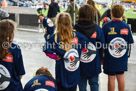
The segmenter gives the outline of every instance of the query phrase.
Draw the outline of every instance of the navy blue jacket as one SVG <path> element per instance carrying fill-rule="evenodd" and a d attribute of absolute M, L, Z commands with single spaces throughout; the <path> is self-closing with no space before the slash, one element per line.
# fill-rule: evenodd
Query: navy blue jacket
<path fill-rule="evenodd" d="M 27 83 L 24 88 L 24 91 L 56 91 L 56 85 L 54 81 L 52 81 L 54 80 L 44 75 L 40 75 L 38 76 L 33 78 L 28 82 Z"/>
<path fill-rule="evenodd" d="M 58 11 L 59 13 L 60 11 L 58 4 L 59 3 L 54 2 L 49 5 L 49 9 L 47 17 L 50 18 L 56 17 Z"/>
<path fill-rule="evenodd" d="M 130 28 L 129 29 L 129 24 L 128 26 L 125 22 L 117 20 L 116 20 L 105 24 L 102 29 L 103 29 L 104 34 L 106 43 L 108 46 L 105 50 L 104 62 L 104 66 L 103 67 L 105 71 L 114 72 L 127 71 L 128 67 L 127 66 L 128 60 L 128 56 L 129 44 L 134 43 Z"/>
<path fill-rule="evenodd" d="M 50 19 L 45 17 L 43 20 L 43 25 L 45 29 L 46 26 L 47 30 L 47 34 L 53 34 L 55 29 L 55 27 L 53 23 Z"/>
<path fill-rule="evenodd" d="M 96 24 L 92 22 L 83 21 L 79 21 L 78 24 L 76 24 L 74 28 L 78 31 L 86 36 L 89 40 L 88 46 L 87 49 L 82 50 L 81 58 L 80 61 L 81 61 L 80 68 L 81 76 L 88 77 L 94 76 L 98 75 L 101 71 L 101 65 L 100 54 L 103 55 L 102 53 L 98 53 L 100 52 L 99 50 L 105 43 L 104 35 L 102 29 Z"/>
<path fill-rule="evenodd" d="M 48 41 L 47 39 L 46 45 L 44 47 L 44 52 L 47 53 L 53 54 L 55 53 L 61 57 L 61 59 L 57 61 L 56 62 L 56 66 L 55 70 L 56 74 L 56 81 L 59 85 L 60 84 L 65 87 L 68 88 L 72 87 L 78 84 L 79 84 L 80 78 L 80 66 L 79 68 L 80 63 L 79 59 L 81 54 L 82 48 L 84 48 L 86 42 L 88 42 L 88 39 L 83 35 L 78 32 L 74 32 L 75 37 L 73 38 L 73 42 L 75 42 L 74 45 L 70 51 L 64 51 L 61 47 L 61 42 L 58 34 L 57 33 L 58 37 L 57 35 L 57 40 L 55 43 L 55 35 L 52 35 Z M 52 47 L 51 45 L 52 43 Z"/>
<path fill-rule="evenodd" d="M 0 86 L 2 83 L 3 85 L 5 81 L 9 81 L 10 82 L 9 86 L 3 91 L 23 91 L 23 90 L 20 78 L 19 76 L 24 75 L 25 73 L 23 62 L 21 51 L 19 48 L 19 46 L 13 43 L 12 42 L 10 49 L 9 47 L 10 54 L 9 54 L 3 59 L 1 60 L 0 58 L 0 76 L 1 74 L 0 83 L 1 83 Z M 6 84 L 5 86 L 7 86 Z"/>

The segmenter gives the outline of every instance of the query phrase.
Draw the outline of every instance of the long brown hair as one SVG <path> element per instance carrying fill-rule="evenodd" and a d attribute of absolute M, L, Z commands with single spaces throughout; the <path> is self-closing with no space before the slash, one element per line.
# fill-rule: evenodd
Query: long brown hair
<path fill-rule="evenodd" d="M 55 81 L 54 77 L 52 75 L 48 70 L 47 68 L 42 67 L 37 70 L 35 75 L 44 75 L 50 78 L 54 81 Z"/>
<path fill-rule="evenodd" d="M 70 46 L 66 48 L 67 43 L 69 45 L 71 45 L 72 35 L 72 24 L 70 15 L 67 13 L 63 13 L 65 12 L 61 13 L 57 15 L 56 28 L 57 33 L 59 34 L 60 39 L 61 43 L 62 41 L 63 49 L 67 51 L 70 49 Z"/>
<path fill-rule="evenodd" d="M 87 3 L 87 4 L 92 5 L 94 9 L 99 15 L 100 17 L 101 15 L 99 11 L 95 6 L 95 2 L 92 0 L 88 0 Z"/>
<path fill-rule="evenodd" d="M 9 20 L 3 20 L 1 21 L 0 22 L 0 59 L 2 59 L 9 53 L 9 49 L 11 41 L 12 39 L 13 41 L 13 37 L 15 28 L 13 21 Z M 3 46 L 4 43 L 6 47 Z"/>
<path fill-rule="evenodd" d="M 91 5 L 87 4 L 86 4 L 82 6 L 81 7 L 79 10 L 79 16 L 78 20 L 80 21 L 81 20 L 90 21 L 94 21 L 95 20 L 94 9 Z"/>

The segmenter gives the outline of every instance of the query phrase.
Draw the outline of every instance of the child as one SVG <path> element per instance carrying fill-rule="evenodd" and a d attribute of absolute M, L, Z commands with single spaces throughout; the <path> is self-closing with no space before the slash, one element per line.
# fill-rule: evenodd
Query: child
<path fill-rule="evenodd" d="M 126 18 L 124 14 L 122 17 L 122 21 L 126 23 Z"/>
<path fill-rule="evenodd" d="M 45 34 L 44 37 L 46 41 L 47 39 L 47 37 L 51 36 L 54 32 L 55 27 L 53 23 L 49 18 L 45 18 L 43 14 L 41 14 L 37 17 L 39 17 L 39 19 L 43 21 L 43 26 L 45 30 Z"/>
<path fill-rule="evenodd" d="M 121 16 L 122 17 L 124 13 L 124 9 L 122 5 L 116 4 L 114 5 L 113 5 L 111 9 L 111 13 L 112 21 L 108 23 L 105 24 L 102 29 L 103 29 L 104 34 L 106 43 L 108 44 L 108 46 L 105 50 L 104 63 L 103 69 L 104 67 L 104 73 L 108 75 L 108 91 L 114 91 L 115 87 L 115 78 L 117 78 L 118 86 L 118 91 L 124 91 L 125 89 L 124 72 L 127 71 L 128 56 L 129 46 L 130 44 L 134 42 L 132 36 L 131 31 L 128 25 L 121 20 Z"/>
<path fill-rule="evenodd" d="M 78 24 L 75 25 L 75 29 L 79 31 L 79 32 L 83 34 L 87 37 L 88 37 L 89 41 L 88 47 L 82 51 L 81 59 L 80 60 L 81 62 L 80 67 L 81 81 L 79 85 L 79 87 L 80 91 L 88 91 L 86 90 L 87 84 L 87 80 L 89 81 L 90 89 L 90 91 L 99 91 L 99 86 L 98 81 L 99 73 L 101 73 L 101 64 L 99 52 L 101 52 L 97 49 L 98 45 L 97 47 L 97 42 L 102 45 L 102 43 L 103 45 L 105 41 L 104 39 L 104 35 L 102 30 L 98 25 L 93 22 L 95 20 L 94 11 L 93 7 L 90 5 L 83 5 L 79 10 L 79 15 Z"/>
<path fill-rule="evenodd" d="M 23 62 L 21 51 L 18 45 L 17 45 L 13 43 L 12 42 L 12 41 L 14 37 L 14 32 L 15 28 L 14 23 L 10 20 L 4 20 L 0 21 L 0 90 L 5 91 L 23 91 L 23 90 L 21 82 L 22 75 L 26 74 L 25 73 Z"/>
<path fill-rule="evenodd" d="M 73 30 L 72 29 L 72 22 L 69 14 L 67 13 L 61 13 L 57 15 L 56 30 L 57 32 L 54 34 L 56 35 L 52 35 L 44 47 L 44 52 L 45 52 L 47 56 L 56 60 L 56 77 L 57 87 L 58 87 L 57 91 L 76 91 L 77 85 L 79 83 L 80 77 L 80 71 L 79 66 L 80 62 L 79 60 L 82 48 L 84 48 L 85 44 L 88 40 L 85 36 Z"/>
<path fill-rule="evenodd" d="M 24 90 L 25 91 L 56 91 L 56 87 L 55 80 L 52 75 L 48 70 L 47 68 L 42 67 L 40 68 L 36 71 L 35 77 L 33 78 L 25 85 Z"/>

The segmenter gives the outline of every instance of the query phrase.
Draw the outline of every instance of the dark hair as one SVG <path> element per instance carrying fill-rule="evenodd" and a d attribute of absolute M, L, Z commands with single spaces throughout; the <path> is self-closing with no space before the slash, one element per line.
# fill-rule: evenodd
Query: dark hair
<path fill-rule="evenodd" d="M 114 4 L 116 5 L 112 5 L 111 11 L 112 13 L 115 18 L 121 18 L 123 16 L 124 12 L 124 7 L 123 6 L 119 4 Z"/>
<path fill-rule="evenodd" d="M 11 20 L 3 20 L 1 21 L 0 22 L 0 59 L 2 59 L 9 53 L 9 49 L 11 41 L 13 38 L 12 34 L 15 35 L 13 34 L 15 29 L 14 22 Z M 4 42 L 7 42 L 6 46 L 8 47 L 6 48 L 4 48 L 3 45 Z"/>
<path fill-rule="evenodd" d="M 91 5 L 87 4 L 86 4 L 82 6 L 81 7 L 79 10 L 79 16 L 78 21 L 82 20 L 89 21 L 94 21 L 95 20 L 95 16 L 94 9 Z"/>
<path fill-rule="evenodd" d="M 42 67 L 40 68 L 36 71 L 36 75 L 44 75 L 50 78 L 54 81 L 55 81 L 54 77 L 52 75 L 48 70 L 47 68 Z"/>
<path fill-rule="evenodd" d="M 70 0 L 70 2 L 73 2 L 75 0 Z"/>
<path fill-rule="evenodd" d="M 37 16 L 39 17 L 38 18 L 41 16 L 45 17 L 43 16 L 45 15 L 41 14 Z"/>

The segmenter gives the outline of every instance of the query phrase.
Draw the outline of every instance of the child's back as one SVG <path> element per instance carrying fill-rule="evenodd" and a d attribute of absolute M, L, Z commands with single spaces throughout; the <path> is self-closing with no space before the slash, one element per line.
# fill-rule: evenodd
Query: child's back
<path fill-rule="evenodd" d="M 0 49 L 0 76 L 1 74 L 0 83 L 0 90 L 9 91 L 23 91 L 22 85 L 20 79 L 21 81 L 21 76 L 25 74 L 23 62 L 21 51 L 18 45 L 15 44 L 11 42 L 13 40 L 14 32 L 14 25 L 11 21 L 7 20 L 4 20 L 0 22 L 0 39 L 3 39 L 1 40 L 0 41 L 0 46 L 1 44 Z"/>
<path fill-rule="evenodd" d="M 118 20 L 113 20 L 113 21 L 108 23 L 104 25 L 103 30 L 104 30 L 105 40 L 108 45 L 109 43 L 109 47 L 105 50 L 104 65 L 104 69 L 106 70 L 110 70 L 114 72 L 115 71 L 126 71 L 127 69 L 128 52 L 128 44 L 133 43 L 133 40 L 132 35 L 130 29 L 128 25 L 122 21 Z"/>
<path fill-rule="evenodd" d="M 118 90 L 120 91 L 124 91 L 125 89 L 125 85 L 124 72 L 127 71 L 128 57 L 128 53 L 130 50 L 129 45 L 134 42 L 132 36 L 131 31 L 128 25 L 122 21 L 121 22 L 121 17 L 122 17 L 124 13 L 124 9 L 122 5 L 116 4 L 117 5 L 113 5 L 111 9 L 111 13 L 112 21 L 104 25 L 102 29 L 103 29 L 104 34 L 105 38 L 105 41 L 107 45 L 105 50 L 104 63 L 104 67 L 103 65 L 104 71 L 104 73 L 108 75 L 108 91 L 114 91 L 115 87 L 115 78 L 117 78 L 118 86 Z"/>
<path fill-rule="evenodd" d="M 41 67 L 43 68 L 39 68 L 36 72 L 35 77 L 31 79 L 31 80 L 27 82 L 24 88 L 24 91 L 56 91 L 57 86 L 56 85 L 55 80 L 52 76 L 52 75 L 48 70 L 47 68 Z"/>

